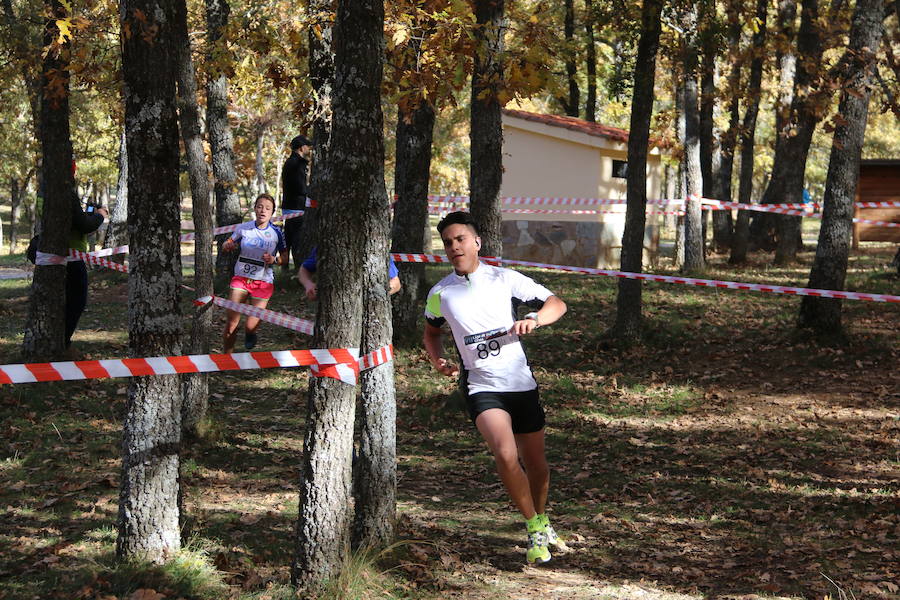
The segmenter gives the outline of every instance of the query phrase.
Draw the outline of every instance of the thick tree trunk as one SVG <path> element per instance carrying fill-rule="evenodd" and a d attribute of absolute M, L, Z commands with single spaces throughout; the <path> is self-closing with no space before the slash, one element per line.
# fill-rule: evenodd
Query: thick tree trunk
<path fill-rule="evenodd" d="M 564 21 L 565 61 L 568 89 L 568 96 L 565 105 L 565 111 L 568 116 L 578 117 L 580 105 L 580 92 L 577 80 L 577 65 L 576 61 L 577 57 L 576 48 L 574 37 L 575 29 L 575 15 L 574 0 L 565 0 L 564 5 L 565 12 Z"/>
<path fill-rule="evenodd" d="M 359 348 L 366 241 L 366 211 L 385 201 L 383 174 L 383 121 L 380 100 L 382 75 L 384 11 L 379 0 L 338 0 L 334 34 L 335 80 L 331 145 L 328 152 L 329 178 L 321 193 L 319 264 L 328 266 L 319 271 L 319 303 L 313 348 Z M 313 377 L 309 387 L 309 405 L 295 555 L 292 580 L 303 589 L 313 589 L 340 573 L 350 543 L 351 510 L 351 464 L 355 387 L 330 378 Z"/>
<path fill-rule="evenodd" d="M 739 181 L 738 203 L 751 204 L 755 147 L 755 136 L 761 93 L 761 87 L 765 56 L 765 44 L 768 0 L 757 0 L 756 15 L 758 27 L 753 37 L 753 57 L 751 61 L 747 95 L 748 101 L 740 133 L 741 161 Z M 733 243 L 729 263 L 736 264 L 745 262 L 749 245 L 750 225 L 750 211 L 742 210 L 738 212 Z"/>
<path fill-rule="evenodd" d="M 504 0 L 475 0 L 475 13 L 478 26 L 475 33 L 476 52 L 472 83 L 470 134 L 470 209 L 473 219 L 477 222 L 482 242 L 480 254 L 484 256 L 502 256 L 501 218 L 499 195 L 502 179 L 502 142 L 501 107 L 498 100 L 498 93 L 503 76 L 500 54 L 504 48 L 503 36 L 506 26 L 504 11 Z"/>
<path fill-rule="evenodd" d="M 796 17 L 797 7 L 796 0 L 778 0 L 778 26 L 774 41 L 776 49 L 776 62 L 779 74 L 778 89 L 775 107 L 776 140 L 772 173 L 760 203 L 767 203 L 768 188 L 773 186 L 772 202 L 787 202 L 777 199 L 783 195 L 782 175 L 779 169 L 784 162 L 781 158 L 785 151 L 784 145 L 791 134 L 791 125 L 793 121 L 791 111 L 794 96 L 797 56 L 793 49 L 796 36 Z M 775 230 L 779 216 L 768 213 L 755 213 L 751 216 L 750 241 L 752 247 L 770 250 L 775 248 Z"/>
<path fill-rule="evenodd" d="M 314 99 L 315 105 L 312 129 L 313 133 L 313 158 L 310 168 L 309 193 L 313 199 L 317 200 L 327 192 L 326 188 L 330 175 L 327 170 L 331 164 L 327 157 L 331 139 L 333 91 L 334 87 L 334 55 L 332 47 L 334 13 L 336 0 L 309 0 L 307 11 L 311 24 L 309 31 L 309 69 L 311 86 L 315 92 Z M 319 235 L 318 219 L 319 209 L 307 208 L 303 218 L 300 252 L 308 255 L 312 247 L 318 245 Z"/>
<path fill-rule="evenodd" d="M 784 200 L 768 198 L 769 203 L 779 202 L 802 203 L 802 191 L 804 186 L 806 162 L 814 131 L 818 121 L 818 103 L 822 101 L 821 94 L 817 91 L 820 65 L 824 49 L 824 33 L 819 22 L 818 0 L 803 0 L 801 11 L 801 22 L 798 34 L 798 54 L 804 59 L 797 64 L 794 83 L 795 85 L 791 111 L 796 117 L 796 135 L 789 137 L 787 152 L 784 157 L 793 168 L 787 168 L 784 179 Z M 775 257 L 776 264 L 785 264 L 794 260 L 802 245 L 801 230 L 802 218 L 795 216 L 780 216 L 777 222 L 778 239 Z"/>
<path fill-rule="evenodd" d="M 206 13 L 210 59 L 207 87 L 207 126 L 212 158 L 212 169 L 215 180 L 214 186 L 216 221 L 218 227 L 242 222 L 242 210 L 237 190 L 237 178 L 234 163 L 234 142 L 227 114 L 228 104 L 228 80 L 221 63 L 228 54 L 224 51 L 226 41 L 224 37 L 230 13 L 229 0 L 206 0 Z M 216 260 L 216 276 L 224 282 L 232 275 L 237 253 L 228 253 L 219 251 Z M 217 237 L 219 250 L 230 234 L 223 234 Z"/>
<path fill-rule="evenodd" d="M 135 33 L 151 26 L 158 28 L 152 41 L 141 35 L 123 35 L 123 67 L 125 90 L 125 123 L 129 170 L 129 210 L 128 221 L 130 256 L 129 293 L 129 352 L 134 357 L 180 354 L 182 333 L 180 307 L 181 264 L 178 237 L 180 226 L 178 194 L 179 151 L 176 106 L 176 84 L 173 27 L 175 15 L 174 0 L 124 0 L 120 6 L 123 27 Z M 131 379 L 123 426 L 123 461 L 118 522 L 117 557 L 162 562 L 180 548 L 179 454 L 181 439 L 179 376 L 157 375 Z"/>
<path fill-rule="evenodd" d="M 675 108 L 675 126 L 677 139 L 684 149 L 686 145 L 686 122 L 684 106 L 684 80 L 677 77 L 674 84 Z M 682 213 L 675 220 L 675 238 L 673 252 L 673 260 L 675 267 L 680 269 L 684 267 L 685 252 L 684 247 L 684 217 Z M 677 176 L 677 193 L 680 199 L 684 200 L 686 196 L 685 175 L 685 162 L 683 158 L 679 162 Z"/>
<path fill-rule="evenodd" d="M 684 36 L 683 60 L 684 70 L 684 104 L 685 128 L 683 169 L 686 193 L 685 206 L 685 228 L 684 239 L 685 257 L 683 271 L 694 272 L 704 269 L 704 260 L 702 226 L 702 215 L 700 199 L 703 189 L 703 182 L 700 163 L 700 123 L 698 103 L 697 69 L 698 63 L 697 8 L 695 3 L 685 8 L 682 17 Z"/>
<path fill-rule="evenodd" d="M 120 136 L 120 143 L 117 162 L 118 172 L 116 191 L 116 201 L 111 210 L 105 236 L 104 247 L 109 248 L 123 245 L 127 238 L 128 192 L 128 167 L 126 141 L 124 126 Z"/>
<path fill-rule="evenodd" d="M 866 126 L 872 79 L 871 69 L 882 34 L 883 24 L 883 0 L 859 0 L 855 9 L 846 59 L 847 64 L 839 111 L 846 121 L 835 129 L 824 198 L 824 208 L 815 259 L 807 287 L 819 289 L 843 290 L 850 248 L 854 203 L 859 173 L 859 165 Z M 811 328 L 822 334 L 834 335 L 842 333 L 841 300 L 809 297 L 804 297 L 801 303 L 798 325 Z"/>
<path fill-rule="evenodd" d="M 720 78 L 717 63 L 719 48 L 716 32 L 719 27 L 714 0 L 700 0 L 701 53 L 702 59 L 700 70 L 701 87 L 699 119 L 700 160 L 702 180 L 702 197 L 722 200 L 721 181 L 721 148 L 718 142 L 715 121 L 720 111 L 716 96 L 716 92 Z M 706 239 L 706 223 L 708 212 L 703 211 L 703 241 L 705 247 Z M 716 231 L 714 227 L 714 241 L 717 246 L 722 243 L 720 231 L 718 239 L 715 237 Z M 718 220 L 714 214 L 714 221 Z"/>
<path fill-rule="evenodd" d="M 663 0 L 645 0 L 642 10 L 642 31 L 635 62 L 632 107 L 628 144 L 627 200 L 626 219 L 622 242 L 621 267 L 622 271 L 637 272 L 642 271 L 643 244 L 645 232 L 647 183 L 646 168 L 654 94 L 656 62 L 661 26 L 660 18 Z M 622 341 L 629 342 L 637 339 L 641 332 L 642 281 L 620 278 L 618 287 L 616 319 L 613 334 Z"/>
<path fill-rule="evenodd" d="M 396 137 L 395 186 L 396 200 L 392 232 L 392 252 L 411 253 L 424 253 L 428 220 L 428 194 L 435 111 L 427 101 L 423 100 L 407 115 L 399 114 Z M 425 265 L 421 263 L 404 263 L 397 264 L 402 287 L 393 299 L 393 329 L 398 333 L 398 340 L 418 340 L 422 301 L 427 290 L 425 286 Z"/>
<path fill-rule="evenodd" d="M 195 234 L 194 255 L 194 276 L 195 298 L 214 294 L 214 263 L 212 254 L 213 236 L 213 220 L 209 186 L 209 174 L 204 152 L 200 121 L 200 112 L 197 100 L 197 86 L 187 26 L 187 10 L 185 0 L 174 0 L 176 12 L 176 19 L 173 27 L 175 52 L 180 133 L 187 161 L 192 203 L 192 213 Z M 196 373 L 184 375 L 182 382 L 182 428 L 185 433 L 197 436 L 200 432 L 198 428 L 206 415 L 208 404 L 208 374 Z M 209 333 L 213 328 L 213 313 L 210 309 L 196 312 L 193 318 L 188 346 L 191 353 L 200 354 L 210 353 Z"/>
<path fill-rule="evenodd" d="M 585 20 L 586 38 L 586 61 L 587 83 L 587 96 L 585 110 L 585 120 L 592 122 L 596 122 L 597 86 L 597 59 L 596 54 L 594 21 L 593 4 L 592 0 L 585 0 L 585 4 L 586 16 Z"/>
<path fill-rule="evenodd" d="M 67 12 L 59 0 L 45 0 L 45 12 L 51 16 L 45 24 L 44 41 L 48 49 L 44 54 L 40 84 L 41 94 L 41 146 L 45 173 L 53 173 L 44 180 L 44 199 L 41 223 L 41 236 L 38 252 L 59 256 L 67 256 L 72 213 L 71 204 L 75 188 L 72 167 L 73 157 L 69 118 L 69 66 L 71 47 L 68 42 L 56 43 L 59 35 L 55 19 L 66 18 Z M 65 317 L 66 263 L 37 265 L 34 272 L 29 307 L 29 313 L 24 332 L 23 355 L 29 360 L 59 358 L 65 350 Z"/>
<path fill-rule="evenodd" d="M 396 516 L 396 410 L 393 361 L 360 373 L 360 388 L 362 404 L 360 431 L 360 449 L 354 469 L 354 497 L 355 515 L 351 542 L 355 548 L 384 548 L 393 541 Z M 374 193 L 384 189 L 383 172 L 375 173 L 376 186 L 368 198 L 364 238 L 366 242 L 363 293 L 363 325 L 361 345 L 361 354 L 366 354 L 392 343 L 391 303 L 388 292 L 388 268 L 387 255 L 390 245 L 390 210 L 386 195 Z M 374 164 L 380 171 L 383 164 L 383 146 L 378 146 L 372 150 L 380 156 Z"/>

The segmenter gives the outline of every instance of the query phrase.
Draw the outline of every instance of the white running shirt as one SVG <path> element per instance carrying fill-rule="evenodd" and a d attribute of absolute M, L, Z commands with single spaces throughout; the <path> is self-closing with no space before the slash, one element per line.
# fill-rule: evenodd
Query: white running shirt
<path fill-rule="evenodd" d="M 234 274 L 245 278 L 264 281 L 268 283 L 274 283 L 274 274 L 272 268 L 263 261 L 263 256 L 266 252 L 274 256 L 286 247 L 282 231 L 276 226 L 270 223 L 263 229 L 258 229 L 254 221 L 243 223 L 233 232 L 231 239 L 240 243 L 240 255 L 234 269 Z"/>
<path fill-rule="evenodd" d="M 518 336 L 508 333 L 514 323 L 514 311 L 517 304 L 540 305 L 554 293 L 523 274 L 509 269 L 479 263 L 477 269 L 465 277 L 453 272 L 442 279 L 430 290 L 426 304 L 425 316 L 429 324 L 438 327 L 448 322 L 467 374 L 468 394 L 488 391 L 511 392 L 529 391 L 537 387 Z"/>

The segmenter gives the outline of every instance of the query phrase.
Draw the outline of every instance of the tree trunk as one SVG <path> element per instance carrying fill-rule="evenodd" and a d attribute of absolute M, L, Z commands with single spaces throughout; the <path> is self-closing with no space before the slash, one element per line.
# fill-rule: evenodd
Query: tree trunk
<path fill-rule="evenodd" d="M 127 237 L 128 191 L 128 166 L 125 131 L 123 127 L 120 137 L 120 144 L 117 162 L 118 174 L 115 197 L 116 201 L 111 210 L 103 246 L 107 248 L 116 247 L 124 244 Z"/>
<path fill-rule="evenodd" d="M 175 52 L 180 133 L 187 160 L 192 202 L 192 215 L 195 233 L 194 256 L 195 273 L 194 278 L 195 298 L 214 294 L 214 263 L 212 254 L 213 236 L 213 220 L 209 186 L 209 174 L 204 152 L 200 121 L 200 112 L 197 100 L 197 86 L 187 26 L 187 10 L 185 0 L 174 0 L 176 19 L 173 26 Z M 195 436 L 200 434 L 199 426 L 206 416 L 208 404 L 208 373 L 184 374 L 182 381 L 182 428 L 185 433 Z M 190 332 L 189 351 L 195 354 L 206 354 L 210 352 L 208 333 L 213 329 L 213 313 L 210 309 L 194 313 Z"/>
<path fill-rule="evenodd" d="M 180 228 L 178 194 L 179 152 L 176 105 L 176 84 L 173 27 L 175 16 L 174 0 L 124 0 L 120 6 L 123 27 L 134 33 L 158 26 L 154 38 L 123 34 L 123 66 L 125 97 L 125 127 L 128 153 L 130 198 L 128 220 L 130 256 L 129 293 L 129 352 L 134 357 L 180 354 L 182 332 L 180 306 L 181 263 L 178 236 Z M 118 558 L 163 562 L 180 548 L 179 456 L 181 441 L 179 376 L 155 375 L 131 379 L 123 426 L 123 460 L 116 550 Z"/>
<path fill-rule="evenodd" d="M 784 179 L 784 196 L 782 200 L 768 198 L 769 202 L 801 203 L 807 158 L 814 131 L 818 121 L 818 104 L 825 99 L 815 88 L 819 85 L 817 81 L 824 48 L 824 35 L 819 22 L 818 0 L 804 0 L 802 4 L 800 28 L 798 34 L 798 54 L 804 58 L 797 66 L 794 83 L 795 87 L 791 110 L 796 119 L 796 135 L 789 138 L 787 152 L 783 158 L 788 161 L 791 168 L 787 168 Z M 802 245 L 801 231 L 802 217 L 782 215 L 778 220 L 778 240 L 775 257 L 776 264 L 786 264 L 794 260 Z"/>
<path fill-rule="evenodd" d="M 753 57 L 751 61 L 747 95 L 747 105 L 740 134 L 741 148 L 741 164 L 740 168 L 738 202 L 745 204 L 751 204 L 755 147 L 755 136 L 761 93 L 761 87 L 765 57 L 765 46 L 768 0 L 757 0 L 756 13 L 758 28 L 753 36 Z M 745 262 L 749 244 L 750 226 L 750 211 L 740 210 L 738 214 L 731 254 L 729 260 L 732 265 Z"/>
<path fill-rule="evenodd" d="M 682 17 L 684 36 L 683 60 L 684 70 L 684 104 L 685 128 L 683 169 L 686 193 L 685 206 L 685 229 L 684 238 L 685 258 L 683 271 L 694 272 L 702 270 L 704 265 L 701 204 L 699 198 L 702 193 L 703 182 L 700 164 L 700 122 L 698 104 L 698 90 L 696 74 L 698 64 L 697 8 L 696 4 L 692 4 L 684 10 Z"/>
<path fill-rule="evenodd" d="M 796 0 L 778 0 L 778 31 L 775 37 L 776 57 L 779 72 L 778 93 L 775 108 L 776 138 L 772 172 L 760 203 L 781 203 L 789 201 L 784 199 L 786 170 L 797 167 L 796 160 L 787 153 L 788 141 L 792 135 L 792 126 L 795 116 L 792 111 L 797 72 L 797 56 L 793 49 L 796 36 Z M 776 242 L 774 232 L 781 216 L 770 213 L 754 213 L 750 230 L 751 247 L 771 250 L 775 248 Z M 786 162 L 784 156 L 790 157 Z"/>
<path fill-rule="evenodd" d="M 17 241 L 17 233 L 16 231 L 18 219 L 18 211 L 21 204 L 22 197 L 25 195 L 27 183 L 20 187 L 18 178 L 10 178 L 10 185 L 11 201 L 9 242 L 9 254 L 14 254 Z"/>
<path fill-rule="evenodd" d="M 674 83 L 675 109 L 676 114 L 675 119 L 676 136 L 682 147 L 682 152 L 684 152 L 686 136 L 686 122 L 684 106 L 684 80 L 677 77 Z M 684 217 L 682 213 L 675 220 L 675 238 L 673 252 L 673 261 L 676 268 L 680 269 L 684 267 L 685 252 L 684 247 Z M 677 193 L 681 200 L 686 199 L 685 174 L 685 161 L 683 157 L 679 162 L 677 176 Z"/>
<path fill-rule="evenodd" d="M 778 0 L 777 4 L 778 26 L 778 32 L 774 39 L 776 50 L 776 61 L 779 75 L 775 119 L 776 132 L 779 137 L 787 137 L 791 120 L 791 106 L 794 95 L 794 82 L 796 71 L 797 55 L 793 50 L 796 34 L 796 23 L 797 5 L 796 0 Z"/>
<path fill-rule="evenodd" d="M 642 271 L 643 244 L 645 232 L 647 183 L 646 168 L 654 94 L 656 62 L 661 26 L 660 18 L 663 0 L 648 0 L 643 3 L 641 36 L 635 61 L 632 107 L 628 144 L 627 198 L 626 219 L 622 242 L 621 267 L 622 271 L 637 272 Z M 638 280 L 620 279 L 618 286 L 616 320 L 613 334 L 622 341 L 629 342 L 637 339 L 641 332 L 641 302 L 642 282 Z"/>
<path fill-rule="evenodd" d="M 335 82 L 331 144 L 328 153 L 328 180 L 323 183 L 321 207 L 319 263 L 328 267 L 319 270 L 319 301 L 313 348 L 359 348 L 360 338 L 368 210 L 385 201 L 383 174 L 383 121 L 380 100 L 382 75 L 384 11 L 379 0 L 338 0 L 334 34 Z M 351 507 L 351 464 L 355 387 L 330 378 L 313 377 L 309 387 L 309 411 L 304 448 L 304 464 L 292 581 L 304 589 L 314 589 L 340 572 L 350 543 Z"/>
<path fill-rule="evenodd" d="M 585 111 L 585 120 L 592 122 L 596 122 L 597 86 L 597 63 L 595 38 L 593 4 L 592 0 L 585 0 L 585 4 L 586 16 L 585 20 L 586 38 L 586 60 L 587 82 L 587 97 Z"/>
<path fill-rule="evenodd" d="M 498 100 L 498 94 L 503 75 L 500 54 L 504 48 L 503 33 L 506 27 L 504 12 L 504 0 L 475 0 L 475 12 L 478 25 L 475 35 L 476 52 L 472 83 L 470 131 L 470 211 L 478 227 L 482 242 L 480 256 L 502 256 L 501 216 L 499 200 L 499 193 L 502 181 L 502 138 L 501 107 Z"/>
<path fill-rule="evenodd" d="M 224 72 L 222 61 L 230 60 L 225 50 L 226 41 L 223 37 L 227 28 L 230 11 L 228 0 L 206 0 L 206 13 L 210 59 L 207 87 L 207 125 L 212 158 L 212 169 L 215 180 L 214 184 L 216 224 L 222 226 L 238 223 L 242 221 L 242 211 L 237 189 L 237 178 L 234 163 L 234 142 L 227 114 L 228 104 L 228 79 Z M 231 276 L 238 253 L 221 252 L 221 246 L 231 234 L 222 234 L 217 237 L 219 250 L 216 261 L 216 276 L 224 282 Z"/>
<path fill-rule="evenodd" d="M 575 31 L 575 17 L 574 0 L 565 0 L 564 5 L 565 10 L 564 23 L 565 55 L 565 63 L 568 87 L 568 97 L 565 103 L 565 111 L 568 116 L 579 117 L 580 97 L 580 93 L 577 80 L 577 65 L 576 61 L 577 57 L 574 35 Z"/>
<path fill-rule="evenodd" d="M 844 286 L 851 242 L 852 222 L 862 146 L 864 139 L 872 81 L 871 67 L 875 60 L 883 29 L 883 0 L 858 0 L 855 8 L 846 58 L 847 63 L 843 89 L 838 112 L 846 121 L 835 129 L 824 198 L 824 208 L 815 259 L 807 287 L 819 289 L 843 290 Z M 807 297 L 802 299 L 799 317 L 799 326 L 812 328 L 821 334 L 835 335 L 842 332 L 841 299 Z"/>
<path fill-rule="evenodd" d="M 728 129 L 721 138 L 720 153 L 720 164 L 717 189 L 720 195 L 719 200 L 731 202 L 733 198 L 732 181 L 736 141 L 740 125 L 740 104 L 739 100 L 742 95 L 741 80 L 742 61 L 738 60 L 733 64 L 728 80 L 728 87 L 730 95 L 729 108 L 729 122 Z M 731 248 L 733 236 L 732 210 L 712 211 L 714 245 L 720 252 Z M 740 46 L 741 29 L 740 16 L 735 5 L 729 7 L 729 18 L 728 39 L 729 47 L 736 51 Z"/>
<path fill-rule="evenodd" d="M 424 98 L 408 115 L 400 114 L 398 118 L 396 138 L 395 185 L 396 200 L 392 232 L 392 252 L 411 253 L 424 252 L 428 222 L 428 194 L 435 111 Z M 398 334 L 398 339 L 420 342 L 419 323 L 421 316 L 421 301 L 427 291 L 425 284 L 425 265 L 421 263 L 404 263 L 397 264 L 402 287 L 393 300 L 393 328 Z"/>
<path fill-rule="evenodd" d="M 393 541 L 396 516 L 396 410 L 393 361 L 360 373 L 360 388 L 362 403 L 360 430 L 360 449 L 354 469 L 354 498 L 355 514 L 352 537 L 353 548 L 385 548 Z M 361 345 L 361 354 L 365 354 L 390 344 L 392 339 L 391 304 L 388 292 L 388 266 L 387 255 L 390 245 L 390 209 L 386 195 L 377 191 L 384 190 L 383 161 L 383 140 L 378 136 L 374 149 L 375 186 L 368 196 L 369 204 L 365 211 L 365 263 L 363 289 L 363 325 Z M 430 155 L 430 144 L 425 153 Z"/>
<path fill-rule="evenodd" d="M 69 118 L 69 67 L 71 47 L 69 42 L 57 43 L 59 32 L 55 20 L 67 17 L 67 11 L 58 0 L 45 0 L 46 13 L 53 16 L 45 22 L 44 41 L 48 49 L 44 54 L 40 83 L 41 95 L 41 143 L 44 171 L 54 176 L 45 178 L 39 252 L 60 256 L 68 255 L 68 239 L 71 226 L 71 203 L 75 188 L 72 166 L 73 157 Z M 24 332 L 23 353 L 27 360 L 60 358 L 65 349 L 65 326 L 66 264 L 36 265 L 33 279 L 29 307 L 29 313 Z"/>
<path fill-rule="evenodd" d="M 311 23 L 309 30 L 309 64 L 310 82 L 314 92 L 315 109 L 312 127 L 313 133 L 313 159 L 310 165 L 309 190 L 312 198 L 317 200 L 327 192 L 326 187 L 330 174 L 326 171 L 329 167 L 328 152 L 331 138 L 334 79 L 333 26 L 335 0 L 309 0 L 307 12 Z M 319 241 L 318 220 L 319 209 L 307 208 L 303 219 L 300 251 L 307 255 Z"/>

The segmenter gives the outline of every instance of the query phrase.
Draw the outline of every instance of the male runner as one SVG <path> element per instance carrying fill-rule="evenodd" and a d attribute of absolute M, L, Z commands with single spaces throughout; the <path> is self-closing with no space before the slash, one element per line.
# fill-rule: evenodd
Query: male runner
<path fill-rule="evenodd" d="M 448 323 L 461 359 L 463 368 L 462 384 L 469 414 L 494 456 L 498 472 L 510 497 L 525 519 L 528 542 L 527 563 L 543 563 L 552 559 L 548 545 L 565 551 L 565 545 L 553 529 L 545 513 L 549 484 L 549 470 L 544 451 L 544 412 L 539 399 L 537 384 L 528 365 L 519 337 L 556 321 L 566 312 L 566 304 L 546 288 L 518 272 L 481 263 L 478 257 L 481 241 L 474 222 L 468 213 L 456 212 L 447 215 L 437 226 L 454 271 L 431 288 L 426 302 L 424 344 L 434 368 L 448 377 L 458 374 L 458 368 L 442 357 L 442 324 Z M 516 309 L 523 303 L 538 310 L 518 319 Z"/>

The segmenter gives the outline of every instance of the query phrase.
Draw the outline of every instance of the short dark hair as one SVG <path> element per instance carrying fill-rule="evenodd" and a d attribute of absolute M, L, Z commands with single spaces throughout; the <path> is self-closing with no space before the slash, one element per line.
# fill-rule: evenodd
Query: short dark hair
<path fill-rule="evenodd" d="M 296 150 L 303 146 L 312 146 L 312 142 L 306 137 L 302 135 L 299 135 L 292 139 L 290 143 L 290 147 L 292 151 Z"/>
<path fill-rule="evenodd" d="M 477 224 L 470 213 L 462 211 L 456 211 L 448 214 L 438 223 L 437 228 L 438 233 L 441 234 L 443 230 L 451 225 L 458 224 L 466 225 L 470 227 L 476 235 L 479 235 Z"/>

